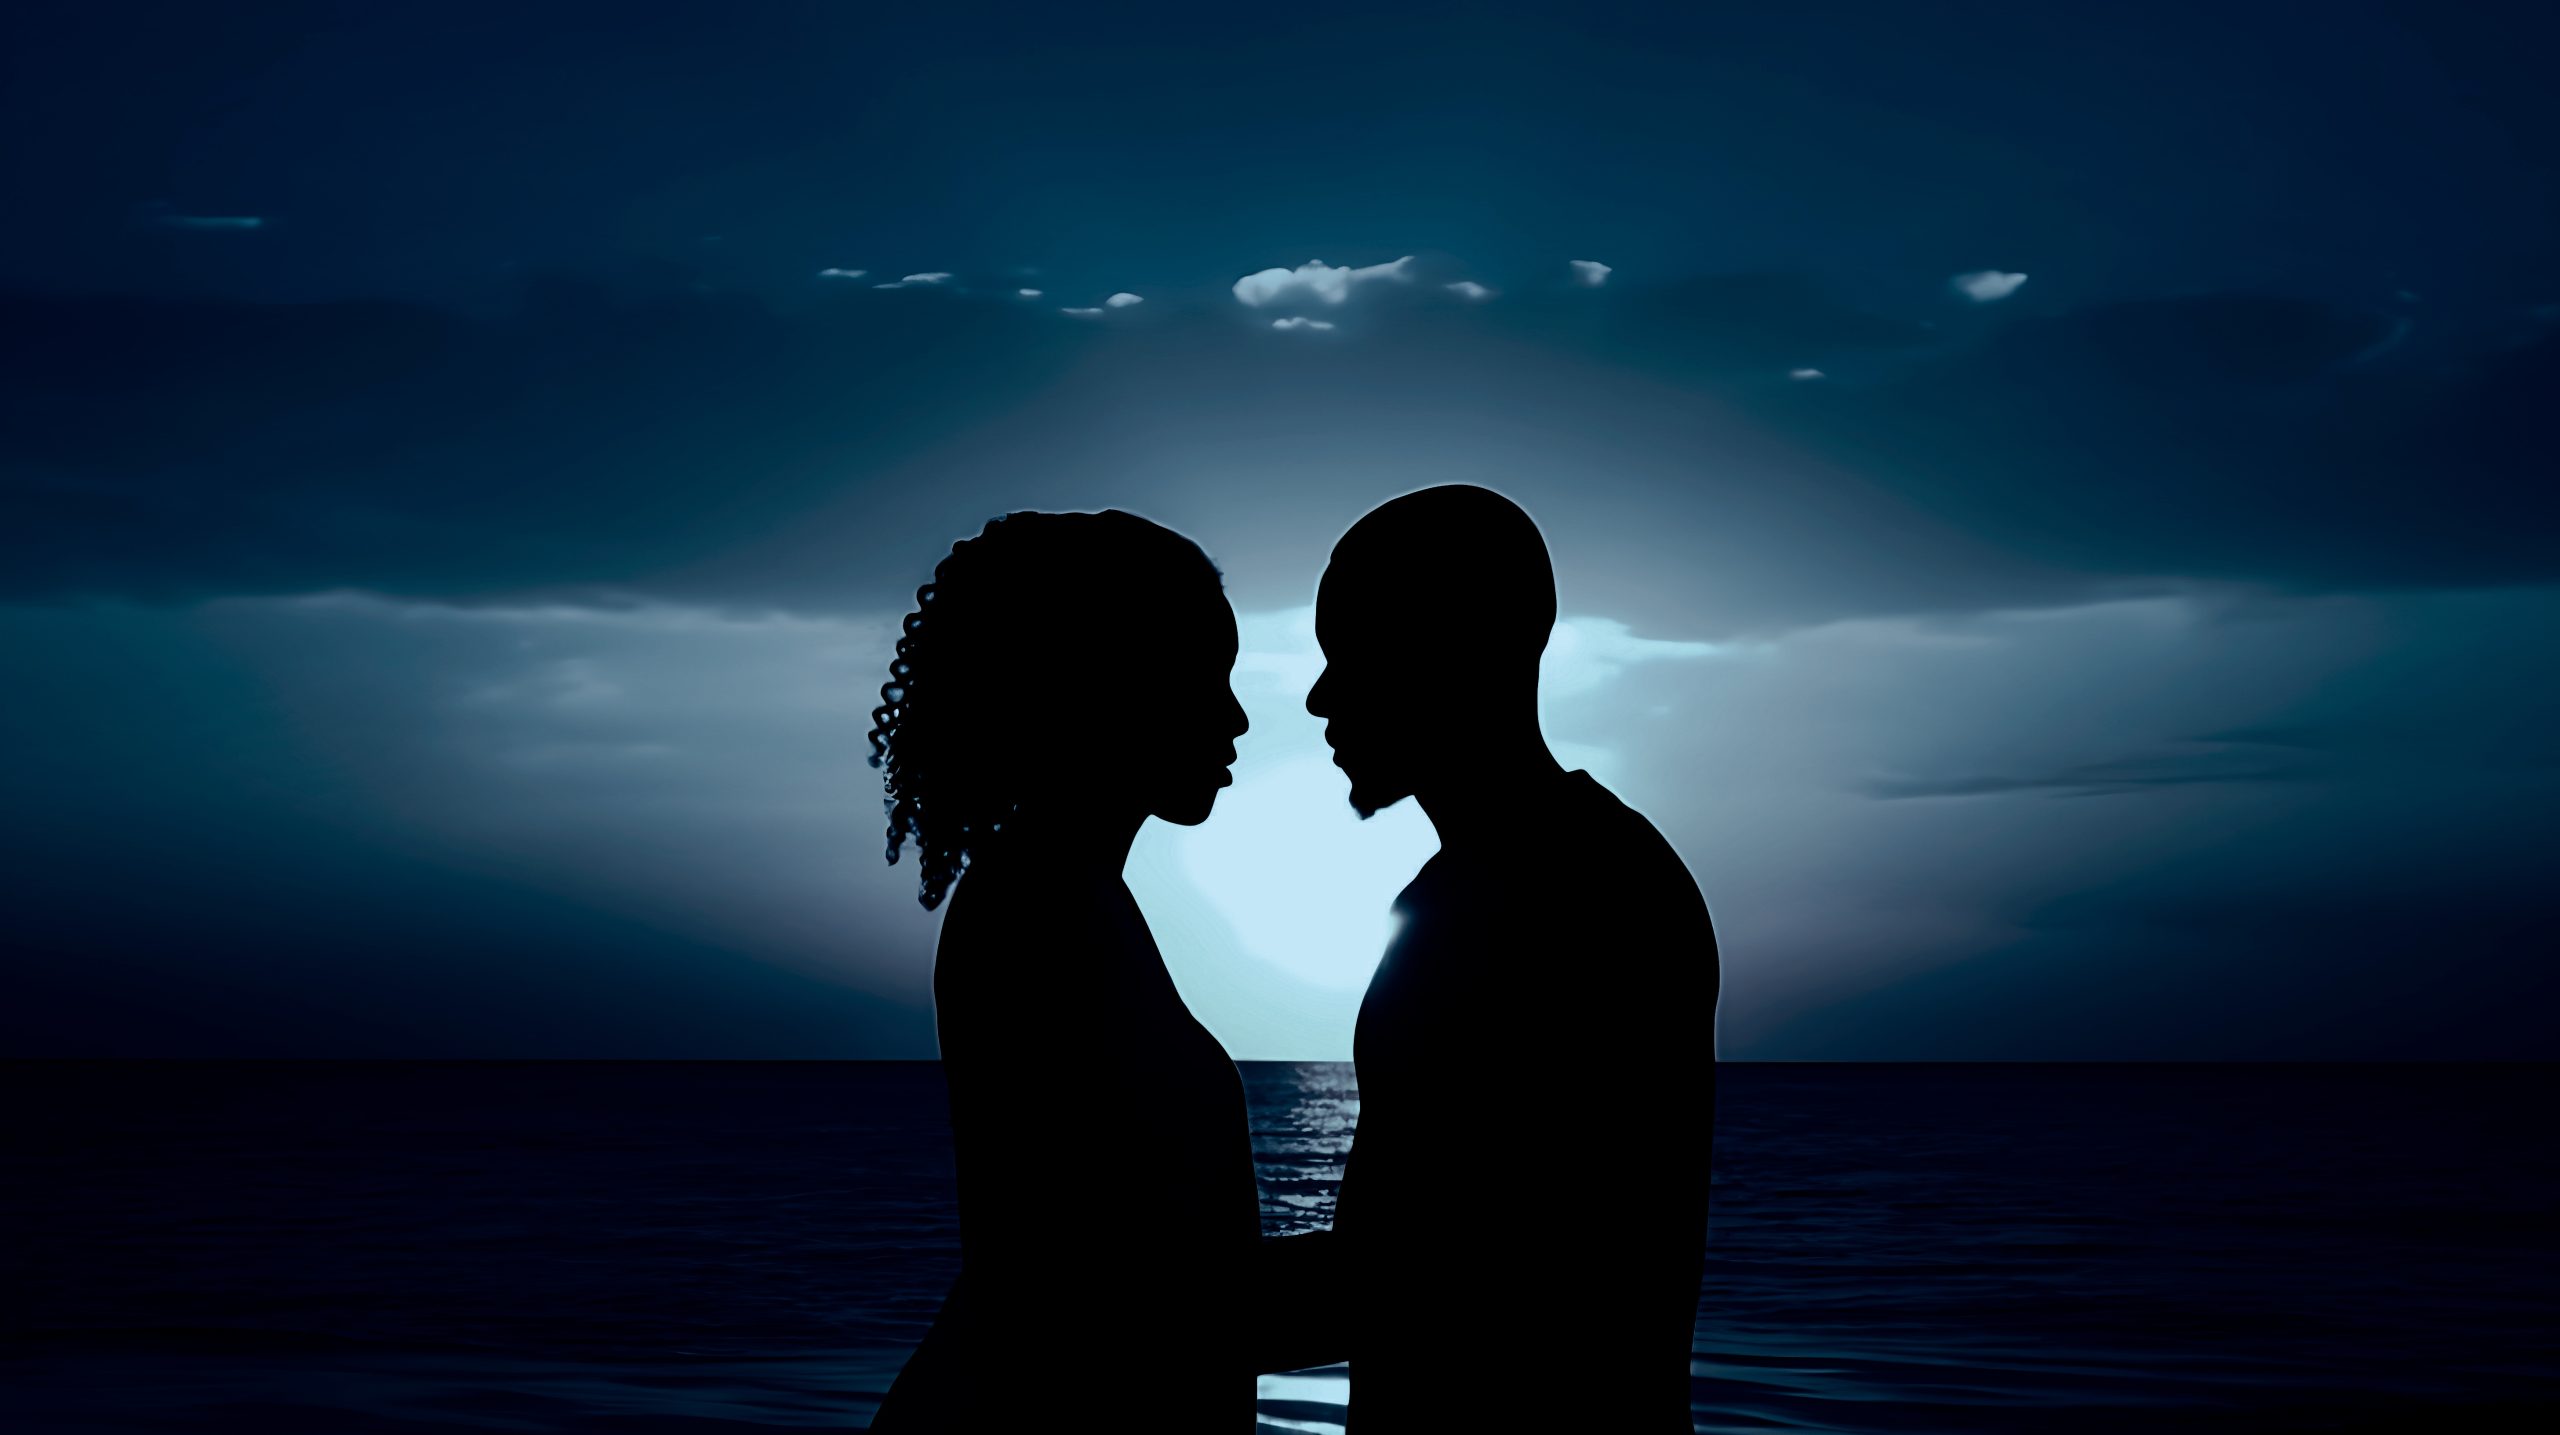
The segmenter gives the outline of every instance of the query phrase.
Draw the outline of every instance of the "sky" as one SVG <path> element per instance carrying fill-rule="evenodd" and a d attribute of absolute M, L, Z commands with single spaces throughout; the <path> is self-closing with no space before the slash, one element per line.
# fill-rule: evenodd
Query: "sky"
<path fill-rule="evenodd" d="M 2543 73 L 2560 27 L 2549 7 L 2233 3 L 2095 7 L 1386 7 L 1377 11 L 271 4 L 243 13 L 93 1 L 15 6 L 0 25 L 0 741 L 10 939 L 0 953 L 0 1056 L 930 1057 L 933 916 L 890 866 L 865 731 L 898 622 L 947 545 L 1005 510 L 1127 508 L 1181 529 L 1212 554 L 1241 619 L 1239 780 L 1204 827 L 1145 831 L 1128 874 L 1188 1000 L 1239 1058 L 1342 1058 L 1393 895 L 1434 846 L 1410 803 L 1359 823 L 1300 703 L 1320 664 L 1308 606 L 1330 542 L 1377 501 L 1434 482 L 1482 482 L 1518 498 L 1549 536 L 1561 595 L 1542 701 L 1550 740 L 1660 826 L 1700 880 L 1724 951 L 1718 1051 L 1731 1060 L 2552 1058 L 2559 760 L 2560 96 Z M 1554 880 L 1582 885 L 1607 856 L 1564 845 Z M 1559 984 L 1606 955 L 1556 953 Z"/>

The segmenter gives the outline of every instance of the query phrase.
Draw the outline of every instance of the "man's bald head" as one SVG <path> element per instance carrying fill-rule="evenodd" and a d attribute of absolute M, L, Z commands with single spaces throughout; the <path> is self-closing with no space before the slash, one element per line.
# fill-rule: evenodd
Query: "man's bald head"
<path fill-rule="evenodd" d="M 1327 738 L 1352 784 L 1352 803 L 1364 816 L 1427 787 L 1454 763 L 1464 763 L 1471 739 L 1525 720 L 1534 729 L 1538 661 L 1554 625 L 1558 605 L 1551 561 L 1536 524 L 1514 502 L 1486 488 L 1450 484 L 1403 495 L 1366 514 L 1337 544 L 1319 587 L 1315 632 L 1328 664 L 1306 701 L 1309 712 L 1327 720 Z"/>
<path fill-rule="evenodd" d="M 1557 601 L 1552 564 L 1543 537 L 1527 512 L 1494 490 L 1470 485 L 1443 485 L 1398 496 L 1363 516 L 1334 547 L 1323 591 L 1338 594 L 1369 626 L 1429 629 L 1434 646 L 1485 656 L 1534 655 L 1543 650 L 1556 619 Z"/>

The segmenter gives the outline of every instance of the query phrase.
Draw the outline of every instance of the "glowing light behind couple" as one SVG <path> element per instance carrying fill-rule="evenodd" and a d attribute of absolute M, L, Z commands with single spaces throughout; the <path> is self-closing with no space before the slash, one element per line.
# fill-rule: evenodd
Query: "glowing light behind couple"
<path fill-rule="evenodd" d="M 1128 879 L 1159 935 L 1187 1001 L 1229 1048 L 1242 1056 L 1315 1054 L 1347 1060 L 1351 1022 L 1363 988 L 1392 930 L 1391 900 L 1438 845 L 1429 824 L 1414 803 L 1399 803 L 1362 822 L 1348 805 L 1345 784 L 1303 703 L 1324 661 L 1314 639 L 1312 607 L 1239 615 L 1241 648 L 1233 685 L 1254 726 L 1239 743 L 1235 786 L 1222 796 L 1211 821 L 1192 829 L 1150 823 L 1134 853 Z M 1719 645 L 1639 637 L 1614 620 L 1569 616 L 1560 620 L 1541 664 L 1542 720 L 1560 760 L 1609 783 L 1624 777 L 1625 756 L 1607 744 L 1574 739 L 1587 728 L 1587 705 L 1630 663 L 1711 657 Z"/>

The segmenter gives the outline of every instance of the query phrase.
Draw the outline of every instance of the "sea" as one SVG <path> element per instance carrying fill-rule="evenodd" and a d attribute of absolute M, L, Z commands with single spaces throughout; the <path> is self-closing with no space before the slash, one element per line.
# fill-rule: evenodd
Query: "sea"
<path fill-rule="evenodd" d="M 933 1063 L 0 1063 L 0 1431 L 690 1435 L 864 1427 L 957 1268 L 942 1078 Z M 2560 1068 L 2528 1065 L 1726 1065 L 1719 1074 L 1714 1210 L 1690 1372 L 1700 1432 L 2040 1432 L 2560 1430 L 2560 1160 L 2551 1137 Z M 1324 1226 L 1360 1108 L 1354 1073 L 1338 1064 L 1245 1063 L 1267 1227 L 1277 1235 Z M 1505 1402 L 1528 1382 L 1572 1381 L 1492 1310 L 1467 1310 L 1482 1356 L 1450 1377 L 1450 1431 L 1505 1431 Z M 1485 1152 L 1481 1197 L 1534 1208 L 1538 1188 L 1573 1178 L 1574 1132 L 1522 1129 L 1517 1150 Z M 1339 1367 L 1263 1380 L 1262 1432 L 1339 1432 L 1352 1384 Z M 1115 1394 L 1149 1378 L 1146 1333 L 1130 1331 L 1121 1359 L 1054 1393 L 1055 1430 L 1112 1430 Z M 1534 1061 L 1485 1063 L 1481 1099 L 1498 1104 L 1553 1073 Z M 1109 1171 L 1112 1112 L 1095 1108 L 1092 1171 Z M 1071 1068 L 1057 1073 L 1054 1100 L 1077 1100 Z"/>

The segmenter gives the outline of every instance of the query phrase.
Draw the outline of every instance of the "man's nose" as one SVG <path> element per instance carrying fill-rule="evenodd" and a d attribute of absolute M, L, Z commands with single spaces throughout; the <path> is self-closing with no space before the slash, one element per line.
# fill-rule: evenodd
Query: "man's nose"
<path fill-rule="evenodd" d="M 1328 716 L 1324 704 L 1327 693 L 1327 681 L 1329 677 L 1329 668 L 1320 673 L 1318 678 L 1311 688 L 1304 705 L 1306 710 L 1311 716 L 1322 718 Z"/>

